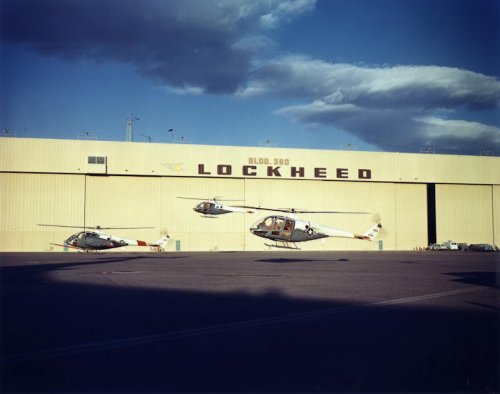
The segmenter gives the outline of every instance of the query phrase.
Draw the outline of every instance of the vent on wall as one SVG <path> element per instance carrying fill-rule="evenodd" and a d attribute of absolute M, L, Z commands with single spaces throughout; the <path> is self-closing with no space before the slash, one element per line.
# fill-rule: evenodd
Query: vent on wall
<path fill-rule="evenodd" d="M 87 173 L 94 174 L 106 174 L 107 172 L 107 157 L 101 156 L 88 156 L 87 164 Z"/>
<path fill-rule="evenodd" d="M 107 157 L 97 156 L 88 156 L 88 164 L 107 164 Z"/>

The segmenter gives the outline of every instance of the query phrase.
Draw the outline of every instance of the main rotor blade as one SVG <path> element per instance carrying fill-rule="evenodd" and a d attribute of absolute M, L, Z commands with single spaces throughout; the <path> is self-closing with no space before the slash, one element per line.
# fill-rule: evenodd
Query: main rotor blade
<path fill-rule="evenodd" d="M 85 226 L 75 226 L 63 225 L 45 224 L 38 224 L 38 226 L 55 227 L 71 228 L 75 228 L 79 229 L 84 228 L 84 227 Z M 86 228 L 91 228 L 89 227 L 85 227 Z"/>
<path fill-rule="evenodd" d="M 325 214 L 370 214 L 370 212 L 354 211 L 319 211 L 299 210 L 295 210 L 292 212 L 297 213 L 306 213 Z"/>
<path fill-rule="evenodd" d="M 151 229 L 155 227 L 112 227 L 92 226 L 72 226 L 66 225 L 46 224 L 38 224 L 38 226 L 55 227 L 69 228 L 84 229 L 100 229 L 98 230 L 107 229 Z"/>
<path fill-rule="evenodd" d="M 95 227 L 88 227 L 86 228 L 103 229 L 152 229 L 156 227 L 105 227 L 97 226 Z"/>
<path fill-rule="evenodd" d="M 212 200 L 210 199 L 196 198 L 190 197 L 186 197 L 178 196 L 177 198 L 181 199 L 196 200 L 202 201 L 203 200 Z"/>
<path fill-rule="evenodd" d="M 221 201 L 243 201 L 245 200 L 239 199 L 219 199 L 218 197 L 210 198 L 201 198 L 187 197 L 179 196 L 176 198 L 183 199 L 193 200 L 204 201 L 208 201 L 212 202 Z"/>
<path fill-rule="evenodd" d="M 303 213 L 326 214 L 369 214 L 370 212 L 347 211 L 320 211 L 306 210 L 290 208 L 271 208 L 251 206 L 237 206 L 243 208 L 269 211 L 273 212 L 296 213 Z"/>

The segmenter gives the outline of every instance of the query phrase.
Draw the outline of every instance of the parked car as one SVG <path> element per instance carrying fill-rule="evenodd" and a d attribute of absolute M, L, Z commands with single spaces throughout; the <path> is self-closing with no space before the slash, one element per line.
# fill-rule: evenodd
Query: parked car
<path fill-rule="evenodd" d="M 447 247 L 443 244 L 434 243 L 429 245 L 428 250 L 447 250 Z"/>
<path fill-rule="evenodd" d="M 470 252 L 471 251 L 482 252 L 493 252 L 495 251 L 495 247 L 489 244 L 471 244 L 469 247 Z"/>

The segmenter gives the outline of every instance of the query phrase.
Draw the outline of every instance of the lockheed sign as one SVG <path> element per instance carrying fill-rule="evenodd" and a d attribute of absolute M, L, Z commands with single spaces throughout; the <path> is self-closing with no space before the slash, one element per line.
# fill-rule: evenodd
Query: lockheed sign
<path fill-rule="evenodd" d="M 266 165 L 259 167 L 253 164 L 245 165 L 238 167 L 234 167 L 230 164 L 218 164 L 213 167 L 208 167 L 204 164 L 198 164 L 198 175 L 234 176 L 253 177 L 273 177 L 278 178 L 282 177 L 299 178 L 306 178 L 327 179 L 350 179 L 367 180 L 372 179 L 372 173 L 371 169 L 358 169 L 338 168 L 330 169 L 323 167 L 317 167 L 311 168 L 291 166 L 287 167 L 271 165 Z"/>

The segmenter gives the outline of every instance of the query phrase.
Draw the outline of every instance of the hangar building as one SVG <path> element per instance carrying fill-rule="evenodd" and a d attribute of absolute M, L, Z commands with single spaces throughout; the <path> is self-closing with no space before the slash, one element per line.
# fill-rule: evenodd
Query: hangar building
<path fill-rule="evenodd" d="M 152 229 L 111 230 L 123 237 L 155 241 L 167 232 L 172 239 L 167 249 L 173 251 L 242 251 L 269 250 L 265 240 L 249 233 L 250 226 L 270 212 L 233 213 L 207 219 L 192 210 L 197 201 L 176 198 L 180 196 L 207 199 L 215 198 L 237 200 L 226 204 L 318 210 L 365 211 L 371 214 L 302 214 L 301 218 L 325 225 L 361 233 L 379 220 L 384 226 L 377 243 L 352 239 L 328 238 L 298 244 L 303 250 L 411 250 L 436 242 L 451 240 L 458 242 L 500 244 L 500 158 L 488 156 L 457 156 L 453 155 L 290 149 L 267 147 L 238 147 L 177 144 L 14 138 L 0 138 L 0 251 L 62 251 L 67 249 L 53 244 L 62 244 L 76 229 L 37 226 L 39 223 L 77 226 L 148 227 Z"/>

